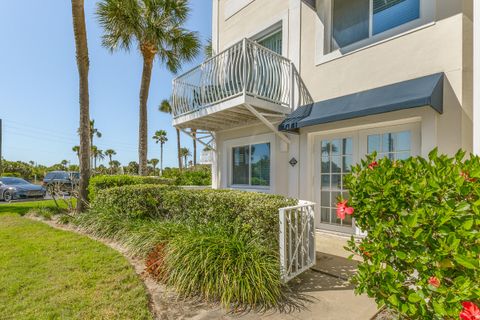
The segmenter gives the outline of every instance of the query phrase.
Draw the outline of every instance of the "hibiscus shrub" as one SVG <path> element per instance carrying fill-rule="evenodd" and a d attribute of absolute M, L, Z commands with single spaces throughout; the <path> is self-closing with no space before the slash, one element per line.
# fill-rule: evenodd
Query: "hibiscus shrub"
<path fill-rule="evenodd" d="M 346 185 L 350 192 L 348 203 L 340 202 L 337 214 L 341 215 L 353 213 L 357 226 L 368 234 L 361 240 L 350 239 L 348 250 L 363 257 L 363 262 L 359 264 L 358 272 L 353 278 L 357 293 L 365 293 L 374 298 L 379 306 L 385 305 L 401 314 L 402 318 L 417 319 L 460 319 L 480 319 L 479 303 L 480 297 L 480 158 L 473 156 L 464 161 L 465 152 L 458 152 L 454 158 L 437 154 L 437 150 L 433 150 L 427 159 L 417 157 L 402 161 L 392 161 L 386 158 L 375 161 L 375 155 L 353 168 L 352 173 L 346 180 Z"/>

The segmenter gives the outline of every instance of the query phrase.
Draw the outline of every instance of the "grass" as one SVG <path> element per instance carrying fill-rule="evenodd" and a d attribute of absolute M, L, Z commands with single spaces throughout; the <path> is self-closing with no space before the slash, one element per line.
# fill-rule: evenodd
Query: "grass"
<path fill-rule="evenodd" d="M 33 221 L 20 216 L 35 208 L 55 207 L 53 201 L 40 201 L 36 202 L 22 202 L 11 204 L 0 204 L 0 319 L 151 319 L 152 317 L 148 309 L 148 298 L 143 284 L 125 258 L 117 252 L 100 243 L 74 233 L 54 229 L 40 222 Z"/>
<path fill-rule="evenodd" d="M 53 200 L 49 200 L 43 201 L 39 201 L 17 202 L 8 203 L 0 202 L 0 215 L 6 213 L 15 213 L 20 215 L 24 215 L 31 210 L 39 208 L 46 208 L 54 210 L 56 208 L 55 204 Z M 63 205 L 63 203 L 59 202 L 60 205 Z"/>

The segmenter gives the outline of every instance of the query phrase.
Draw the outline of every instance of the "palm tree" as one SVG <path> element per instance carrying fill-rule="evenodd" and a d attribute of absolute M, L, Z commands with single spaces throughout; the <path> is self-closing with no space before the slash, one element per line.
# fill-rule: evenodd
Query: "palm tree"
<path fill-rule="evenodd" d="M 67 166 L 69 162 L 68 160 L 63 160 L 59 163 L 64 167 L 64 170 L 67 170 L 68 169 Z"/>
<path fill-rule="evenodd" d="M 86 210 L 87 196 L 87 188 L 89 184 L 90 172 L 90 128 L 89 123 L 90 119 L 89 112 L 89 100 L 88 77 L 89 66 L 88 47 L 86 30 L 84 6 L 84 0 L 71 0 L 72 8 L 72 16 L 76 50 L 76 59 L 79 75 L 79 88 L 80 122 L 79 126 L 80 140 L 80 155 L 79 164 L 80 170 L 79 193 L 79 198 L 77 202 L 77 211 L 82 212 Z"/>
<path fill-rule="evenodd" d="M 152 138 L 154 139 L 156 143 L 160 143 L 161 152 L 160 163 L 160 175 L 164 174 L 163 173 L 163 148 L 164 144 L 168 141 L 167 134 L 168 133 L 164 130 L 158 130 Z"/>
<path fill-rule="evenodd" d="M 175 127 L 176 131 L 177 139 L 177 152 L 178 164 L 180 171 L 182 168 L 182 158 L 180 152 L 181 148 L 180 133 L 180 129 L 179 129 Z M 173 109 L 169 101 L 165 99 L 161 102 L 159 107 L 159 111 L 165 113 L 172 115 L 173 111 Z"/>
<path fill-rule="evenodd" d="M 80 160 L 80 146 L 74 146 L 73 148 L 72 146 L 72 151 L 75 152 L 79 160 Z"/>
<path fill-rule="evenodd" d="M 183 27 L 190 12 L 190 8 L 187 0 L 164 0 L 160 1 L 144 0 L 102 0 L 98 3 L 97 12 L 100 23 L 105 31 L 102 42 L 104 47 L 112 51 L 119 49 L 129 51 L 135 41 L 143 59 L 143 69 L 140 91 L 139 142 L 139 173 L 144 176 L 147 172 L 147 133 L 147 106 L 153 63 L 156 58 L 165 65 L 167 69 L 174 73 L 178 71 L 183 61 L 190 61 L 199 53 L 200 44 L 196 33 L 188 31 Z"/>
<path fill-rule="evenodd" d="M 101 138 L 102 137 L 102 133 L 95 127 L 95 120 L 93 119 L 91 120 L 90 121 L 90 132 L 91 144 L 93 147 L 94 143 L 93 139 L 96 135 L 97 138 Z"/>
<path fill-rule="evenodd" d="M 193 165 L 196 166 L 197 162 L 196 163 L 197 155 L 197 148 L 196 133 L 196 129 L 191 129 L 192 138 L 193 142 Z"/>
<path fill-rule="evenodd" d="M 156 171 L 156 167 L 160 161 L 158 159 L 154 158 L 149 161 L 149 162 L 153 167 L 154 175 Z M 162 170 L 161 172 L 160 170 L 160 176 L 161 174 Z"/>
<path fill-rule="evenodd" d="M 182 147 L 180 151 L 182 158 L 183 156 L 184 161 L 184 163 L 183 161 L 185 168 L 187 165 L 187 158 L 191 156 L 191 153 L 189 149 L 185 147 L 183 147 L 183 149 Z"/>
<path fill-rule="evenodd" d="M 116 172 L 118 169 L 121 165 L 121 163 L 119 161 L 115 160 L 111 160 L 110 162 L 109 160 L 109 165 L 113 171 L 114 168 Z"/>
<path fill-rule="evenodd" d="M 109 158 L 109 162 L 110 168 L 112 172 L 112 165 L 111 167 L 110 163 L 112 163 L 112 157 L 117 154 L 115 150 L 111 149 L 107 149 L 106 151 L 105 149 L 104 155 L 108 157 Z"/>
<path fill-rule="evenodd" d="M 206 59 L 213 57 L 214 53 L 213 47 L 212 40 L 210 37 L 207 41 L 207 42 L 204 47 L 204 55 Z"/>
<path fill-rule="evenodd" d="M 94 169 L 98 168 L 97 167 L 97 160 L 103 160 L 105 157 L 103 151 L 99 149 L 95 146 L 92 146 L 92 156 L 94 163 Z"/>

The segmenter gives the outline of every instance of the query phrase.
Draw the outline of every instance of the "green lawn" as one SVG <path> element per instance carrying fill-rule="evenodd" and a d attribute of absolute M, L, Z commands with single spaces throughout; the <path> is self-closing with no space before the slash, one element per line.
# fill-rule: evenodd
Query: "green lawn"
<path fill-rule="evenodd" d="M 148 299 L 142 282 L 136 275 L 133 269 L 122 255 L 100 243 L 74 233 L 57 230 L 41 223 L 20 216 L 34 207 L 43 206 L 52 206 L 53 202 L 43 201 L 11 204 L 0 204 L 0 319 L 148 319 L 152 317 L 148 309 Z"/>

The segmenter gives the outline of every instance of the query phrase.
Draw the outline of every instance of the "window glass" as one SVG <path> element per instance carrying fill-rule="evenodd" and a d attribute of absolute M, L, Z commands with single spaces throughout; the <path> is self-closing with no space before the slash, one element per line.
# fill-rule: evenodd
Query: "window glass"
<path fill-rule="evenodd" d="M 344 139 L 321 140 L 322 161 L 321 170 L 321 198 L 320 202 L 321 212 L 321 222 L 335 225 L 351 227 L 353 222 L 350 218 L 343 221 L 336 218 L 336 210 L 337 198 L 341 195 L 347 195 L 348 191 L 344 189 L 343 182 L 345 175 L 351 172 L 351 167 L 353 163 L 353 138 L 343 138 Z"/>
<path fill-rule="evenodd" d="M 258 41 L 259 44 L 281 55 L 282 53 L 282 31 L 280 30 Z"/>
<path fill-rule="evenodd" d="M 332 0 L 333 8 L 332 16 L 333 22 L 332 48 L 336 49 L 344 47 L 348 45 L 369 37 L 369 32 L 370 0 Z"/>
<path fill-rule="evenodd" d="M 387 157 L 392 160 L 403 160 L 409 158 L 411 155 L 411 131 L 402 131 L 404 132 L 387 133 L 381 134 L 369 135 L 367 139 L 367 151 L 370 155 L 370 153 L 377 152 L 378 158 Z"/>
<path fill-rule="evenodd" d="M 233 162 L 232 169 L 232 183 L 235 185 L 244 185 L 249 183 L 249 146 L 243 146 L 241 147 L 237 147 L 233 148 L 232 157 Z"/>
<path fill-rule="evenodd" d="M 270 186 L 270 143 L 265 143 L 263 144 L 257 144 L 249 146 L 232 147 L 232 185 Z"/>
<path fill-rule="evenodd" d="M 264 144 L 257 144 L 251 146 L 251 185 L 260 186 L 270 186 L 270 143 L 266 143 Z"/>
<path fill-rule="evenodd" d="M 383 32 L 419 18 L 420 16 L 420 0 L 373 0 L 373 19 L 372 24 L 373 28 L 372 33 L 374 35 Z"/>

